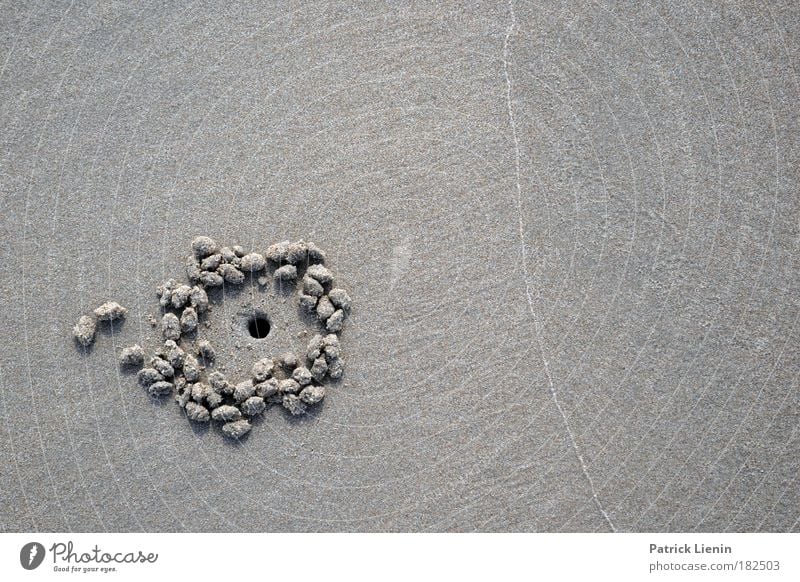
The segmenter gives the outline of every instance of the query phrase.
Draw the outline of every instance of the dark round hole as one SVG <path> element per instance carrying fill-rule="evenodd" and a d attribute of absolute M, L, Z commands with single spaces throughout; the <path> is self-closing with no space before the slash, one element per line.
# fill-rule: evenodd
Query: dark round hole
<path fill-rule="evenodd" d="M 251 318 L 248 324 L 248 331 L 251 336 L 257 339 L 263 339 L 269 334 L 270 328 L 269 320 L 264 315 L 256 315 Z"/>

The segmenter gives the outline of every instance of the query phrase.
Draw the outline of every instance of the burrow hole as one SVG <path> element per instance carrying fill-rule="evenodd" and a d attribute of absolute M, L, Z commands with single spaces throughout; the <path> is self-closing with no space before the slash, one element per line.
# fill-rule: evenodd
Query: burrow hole
<path fill-rule="evenodd" d="M 251 337 L 258 339 L 262 339 L 266 338 L 270 331 L 270 323 L 268 318 L 263 314 L 255 314 L 249 320 L 247 328 Z"/>

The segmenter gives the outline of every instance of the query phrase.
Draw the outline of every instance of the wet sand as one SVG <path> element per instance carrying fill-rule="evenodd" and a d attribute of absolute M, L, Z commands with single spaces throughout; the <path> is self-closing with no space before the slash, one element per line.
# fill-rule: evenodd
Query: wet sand
<path fill-rule="evenodd" d="M 798 252 L 798 8 L 791 4 L 670 2 L 666 6 L 502 3 L 348 7 L 336 3 L 174 8 L 148 2 L 134 7 L 12 2 L 2 8 L 0 44 L 0 237 L 4 267 L 0 272 L 0 407 L 0 530 L 111 531 L 798 531 L 800 511 L 798 409 L 800 278 Z M 200 234 L 261 252 L 277 240 L 313 240 L 328 252 L 330 265 L 355 302 L 342 338 L 346 375 L 312 416 L 295 421 L 273 408 L 240 444 L 191 427 L 175 403 L 155 404 L 115 362 L 120 349 L 135 343 L 153 347 L 158 335 L 146 318 L 157 313 L 156 284 L 182 273 L 190 239 Z M 256 358 L 296 348 L 300 323 L 292 303 L 255 285 L 214 298 L 208 335 L 230 374 L 244 373 Z M 130 310 L 126 322 L 101 332 L 88 354 L 76 346 L 70 331 L 80 315 L 111 299 Z M 258 303 L 276 323 L 267 340 L 252 340 L 241 323 L 241 312 Z"/>

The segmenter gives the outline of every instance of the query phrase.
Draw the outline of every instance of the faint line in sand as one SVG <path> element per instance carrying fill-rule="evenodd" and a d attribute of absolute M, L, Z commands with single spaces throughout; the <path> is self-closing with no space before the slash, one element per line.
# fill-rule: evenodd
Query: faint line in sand
<path fill-rule="evenodd" d="M 537 338 L 537 342 L 549 390 L 555 406 L 562 420 L 573 450 L 577 458 L 583 474 L 588 484 L 593 502 L 612 532 L 616 532 L 616 528 L 602 504 L 598 496 L 587 466 L 565 413 L 560 403 L 550 370 L 549 365 L 544 349 L 539 319 L 533 303 L 533 299 L 530 287 L 527 265 L 527 253 L 522 215 L 522 201 L 520 147 L 516 127 L 512 97 L 512 81 L 509 68 L 510 52 L 510 40 L 516 27 L 516 18 L 513 0 L 508 0 L 510 21 L 506 31 L 503 47 L 503 67 L 506 84 L 506 101 L 507 109 L 515 151 L 515 183 L 517 202 L 519 232 L 522 256 L 522 263 L 528 307 L 532 317 Z"/>

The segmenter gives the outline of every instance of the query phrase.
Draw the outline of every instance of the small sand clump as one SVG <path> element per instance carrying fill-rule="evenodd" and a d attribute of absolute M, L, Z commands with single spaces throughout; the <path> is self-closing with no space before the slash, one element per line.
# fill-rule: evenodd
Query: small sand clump
<path fill-rule="evenodd" d="M 175 373 L 173 367 L 165 360 L 157 356 L 153 358 L 149 362 L 150 367 L 154 369 L 160 373 L 164 378 L 173 378 Z"/>
<path fill-rule="evenodd" d="M 335 308 L 327 296 L 323 295 L 319 300 L 317 304 L 316 311 L 318 317 L 320 321 L 325 322 L 328 318 L 332 316 L 335 311 Z"/>
<path fill-rule="evenodd" d="M 290 243 L 289 241 L 281 241 L 283 242 L 276 243 L 267 248 L 265 255 L 266 259 L 274 263 L 279 264 L 287 261 L 288 254 L 288 250 Z"/>
<path fill-rule="evenodd" d="M 171 293 L 171 303 L 173 308 L 178 309 L 182 308 L 189 302 L 192 289 L 190 286 L 184 284 L 176 287 Z"/>
<path fill-rule="evenodd" d="M 226 283 L 233 285 L 240 285 L 244 283 L 245 279 L 244 273 L 231 264 L 223 264 L 216 270 L 223 278 Z"/>
<path fill-rule="evenodd" d="M 182 334 L 189 334 L 195 331 L 198 325 L 198 315 L 196 311 L 193 307 L 187 307 L 183 312 L 180 318 L 180 330 Z"/>
<path fill-rule="evenodd" d="M 190 302 L 197 312 L 200 313 L 207 311 L 209 303 L 208 297 L 206 291 L 202 287 L 194 286 L 192 289 L 190 296 Z"/>
<path fill-rule="evenodd" d="M 181 336 L 181 323 L 177 316 L 173 313 L 167 313 L 162 316 L 161 325 L 162 334 L 165 340 L 169 340 L 178 341 Z"/>
<path fill-rule="evenodd" d="M 312 379 L 312 375 L 310 371 L 307 367 L 303 366 L 299 366 L 293 371 L 292 375 L 292 379 L 296 381 L 300 386 L 305 386 L 311 383 Z"/>
<path fill-rule="evenodd" d="M 284 394 L 282 401 L 283 406 L 294 416 L 304 415 L 307 410 L 306 404 L 302 401 L 298 395 L 294 394 Z"/>
<path fill-rule="evenodd" d="M 124 319 L 127 314 L 127 309 L 122 306 L 119 303 L 112 301 L 103 304 L 94 310 L 94 314 L 98 321 L 114 321 Z"/>
<path fill-rule="evenodd" d="M 201 371 L 199 363 L 195 357 L 190 354 L 186 354 L 183 366 L 183 375 L 188 382 L 195 382 L 199 380 Z"/>
<path fill-rule="evenodd" d="M 226 422 L 238 420 L 242 417 L 241 412 L 239 408 L 231 405 L 223 405 L 216 408 L 212 413 L 213 420 Z"/>
<path fill-rule="evenodd" d="M 308 276 L 316 280 L 323 285 L 330 284 L 333 282 L 333 275 L 328 269 L 320 264 L 314 264 L 307 267 L 306 273 Z"/>
<path fill-rule="evenodd" d="M 326 255 L 324 251 L 311 242 L 307 243 L 307 258 L 310 263 L 324 263 L 326 260 Z"/>
<path fill-rule="evenodd" d="M 202 405 L 195 402 L 187 402 L 185 406 L 186 415 L 191 420 L 197 422 L 209 422 L 210 418 L 210 414 L 207 408 Z"/>
<path fill-rule="evenodd" d="M 263 382 L 273 374 L 274 368 L 274 363 L 272 359 L 263 358 L 265 359 L 258 360 L 252 367 L 252 377 L 255 382 Z"/>
<path fill-rule="evenodd" d="M 191 247 L 194 254 L 197 258 L 202 259 L 211 255 L 217 252 L 218 247 L 215 241 L 209 237 L 205 236 L 198 236 L 193 239 L 191 243 Z"/>
<path fill-rule="evenodd" d="M 255 388 L 252 381 L 248 380 L 237 384 L 234 390 L 233 397 L 234 401 L 238 404 L 243 402 L 249 398 L 255 395 Z"/>
<path fill-rule="evenodd" d="M 73 329 L 73 334 L 75 338 L 82 346 L 87 347 L 91 345 L 94 341 L 96 333 L 96 321 L 94 317 L 88 315 L 84 315 L 79 318 L 77 323 Z"/>
<path fill-rule="evenodd" d="M 320 282 L 306 274 L 303 278 L 303 292 L 308 295 L 311 295 L 317 298 L 321 296 L 324 292 L 323 286 Z"/>
<path fill-rule="evenodd" d="M 253 252 L 245 255 L 241 258 L 240 266 L 242 271 L 253 273 L 261 271 L 266 267 L 266 259 L 261 254 Z"/>
<path fill-rule="evenodd" d="M 297 277 L 297 270 L 296 266 L 292 265 L 285 265 L 275 270 L 274 275 L 274 280 L 285 283 L 293 282 Z"/>
<path fill-rule="evenodd" d="M 148 388 L 148 392 L 151 396 L 156 397 L 160 397 L 165 396 L 171 393 L 174 387 L 175 386 L 171 383 L 163 380 L 152 383 Z"/>
<path fill-rule="evenodd" d="M 328 368 L 326 360 L 324 356 L 320 356 L 315 359 L 311 368 L 310 371 L 314 379 L 318 382 L 322 382 L 324 379 L 327 372 Z"/>
<path fill-rule="evenodd" d="M 280 390 L 278 380 L 271 378 L 255 385 L 256 395 L 266 400 L 267 399 L 279 393 Z"/>
<path fill-rule="evenodd" d="M 197 345 L 198 355 L 206 362 L 213 362 L 216 357 L 216 352 L 211 343 L 207 340 L 200 340 Z"/>
<path fill-rule="evenodd" d="M 299 396 L 302 401 L 307 404 L 312 405 L 316 404 L 324 398 L 325 394 L 325 388 L 321 385 L 310 385 L 302 390 Z"/>
<path fill-rule="evenodd" d="M 294 353 L 290 352 L 284 352 L 279 358 L 279 365 L 284 369 L 288 371 L 293 370 L 298 364 L 298 360 Z"/>
<path fill-rule="evenodd" d="M 308 247 L 304 241 L 299 241 L 294 243 L 290 243 L 287 248 L 286 260 L 289 264 L 294 265 L 304 264 L 307 260 Z"/>
<path fill-rule="evenodd" d="M 240 408 L 242 413 L 246 416 L 254 416 L 263 413 L 266 407 L 264 400 L 258 396 L 252 396 L 242 402 Z"/>
<path fill-rule="evenodd" d="M 350 309 L 351 301 L 350 297 L 344 289 L 338 288 L 334 288 L 327 294 L 332 304 L 336 307 L 346 311 Z"/>
<path fill-rule="evenodd" d="M 252 427 L 248 421 L 244 420 L 238 420 L 238 421 L 226 423 L 222 427 L 222 431 L 225 436 L 232 439 L 238 440 L 248 433 L 249 433 Z"/>
<path fill-rule="evenodd" d="M 342 330 L 345 316 L 345 312 L 341 309 L 337 309 L 326 321 L 326 329 L 330 332 L 337 333 Z"/>
<path fill-rule="evenodd" d="M 123 366 L 140 366 L 144 363 L 145 351 L 140 345 L 136 344 L 125 348 L 120 352 L 119 363 Z"/>
<path fill-rule="evenodd" d="M 218 287 L 223 285 L 224 281 L 223 277 L 216 272 L 204 271 L 200 273 L 199 282 L 206 287 Z"/>
<path fill-rule="evenodd" d="M 279 382 L 279 392 L 284 393 L 297 393 L 300 389 L 300 384 L 292 378 L 288 378 Z"/>

